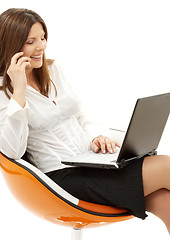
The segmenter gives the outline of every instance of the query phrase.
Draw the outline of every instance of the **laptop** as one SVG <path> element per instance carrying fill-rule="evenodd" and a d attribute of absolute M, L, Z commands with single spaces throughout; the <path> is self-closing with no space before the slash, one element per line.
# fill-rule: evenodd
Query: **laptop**
<path fill-rule="evenodd" d="M 112 154 L 108 153 L 104 154 L 102 152 L 96 153 L 92 150 L 88 152 L 82 153 L 62 161 L 63 164 L 82 167 L 108 168 L 118 169 L 123 167 L 127 165 L 130 161 L 139 159 L 144 156 L 156 154 L 156 150 L 158 146 L 164 129 L 169 116 L 170 110 L 170 92 L 165 94 L 157 95 L 138 99 L 134 108 L 132 116 L 121 146 L 122 147 Z"/>

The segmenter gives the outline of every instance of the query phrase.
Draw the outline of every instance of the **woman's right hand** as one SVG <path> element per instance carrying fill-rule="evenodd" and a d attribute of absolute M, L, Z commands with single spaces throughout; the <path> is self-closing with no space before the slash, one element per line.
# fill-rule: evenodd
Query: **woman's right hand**
<path fill-rule="evenodd" d="M 24 53 L 22 52 L 17 52 L 11 59 L 11 63 L 7 71 L 7 73 L 9 76 L 13 85 L 14 91 L 17 90 L 22 90 L 26 89 L 27 80 L 26 76 L 25 71 L 26 68 L 31 66 L 30 62 L 31 60 L 30 58 L 26 57 L 23 56 Z"/>
<path fill-rule="evenodd" d="M 22 55 L 24 54 L 23 52 L 19 52 L 14 55 L 11 60 L 11 63 L 7 71 L 7 73 L 9 76 L 13 85 L 13 99 L 15 99 L 20 105 L 20 106 L 24 108 L 25 104 L 26 104 L 25 93 L 27 82 L 26 74 L 25 69 L 30 66 L 31 68 L 30 60 L 31 62 L 31 59 Z"/>

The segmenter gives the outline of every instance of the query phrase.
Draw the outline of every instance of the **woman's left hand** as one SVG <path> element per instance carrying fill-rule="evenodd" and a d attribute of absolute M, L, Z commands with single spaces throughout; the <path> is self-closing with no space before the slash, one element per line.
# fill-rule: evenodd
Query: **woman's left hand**
<path fill-rule="evenodd" d="M 106 153 L 108 151 L 109 153 L 113 153 L 116 152 L 116 146 L 119 147 L 120 147 L 120 144 L 118 142 L 114 141 L 109 138 L 105 136 L 99 136 L 95 138 L 94 138 L 92 142 L 92 145 L 91 146 L 93 151 L 97 153 L 101 148 L 102 153 Z"/>

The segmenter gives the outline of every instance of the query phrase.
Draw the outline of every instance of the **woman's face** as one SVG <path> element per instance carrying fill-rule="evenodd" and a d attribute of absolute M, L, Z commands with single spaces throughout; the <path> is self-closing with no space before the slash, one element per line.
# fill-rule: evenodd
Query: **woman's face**
<path fill-rule="evenodd" d="M 45 33 L 42 26 L 39 22 L 37 22 L 32 26 L 27 39 L 26 42 L 21 50 L 22 51 L 24 52 L 24 56 L 31 58 L 31 69 L 36 68 L 40 68 L 43 64 L 43 55 L 46 48 L 47 42 L 45 38 Z"/>

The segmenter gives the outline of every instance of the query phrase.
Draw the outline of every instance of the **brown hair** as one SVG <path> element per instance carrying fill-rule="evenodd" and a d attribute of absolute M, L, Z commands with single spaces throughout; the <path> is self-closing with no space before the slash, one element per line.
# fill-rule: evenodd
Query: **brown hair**
<path fill-rule="evenodd" d="M 28 35 L 33 24 L 37 22 L 41 23 L 45 34 L 45 38 L 47 41 L 48 35 L 47 28 L 45 23 L 41 17 L 38 14 L 31 10 L 25 9 L 16 8 L 12 8 L 7 10 L 0 15 L 0 76 L 3 76 L 3 84 L 0 88 L 0 90 L 3 90 L 10 99 L 7 89 L 13 94 L 13 88 L 11 84 L 11 81 L 7 73 L 9 67 L 11 62 L 11 58 L 18 52 L 20 52 L 27 39 Z M 48 70 L 48 65 L 54 61 L 52 60 L 46 60 L 44 53 L 43 59 L 43 63 L 42 67 L 37 69 L 33 69 L 37 77 L 37 82 L 40 87 L 41 94 L 47 97 L 50 90 L 51 81 Z"/>

